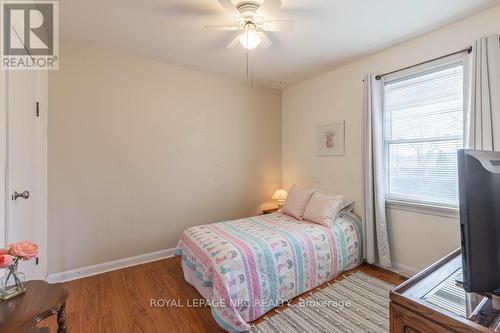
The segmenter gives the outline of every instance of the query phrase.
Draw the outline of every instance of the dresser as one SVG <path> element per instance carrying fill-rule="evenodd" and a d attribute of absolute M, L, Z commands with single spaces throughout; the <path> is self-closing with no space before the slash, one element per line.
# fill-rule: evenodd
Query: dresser
<path fill-rule="evenodd" d="M 500 332 L 500 319 L 499 312 L 493 308 L 490 295 L 467 294 L 458 281 L 461 281 L 461 251 L 457 250 L 407 281 L 393 290 L 390 295 L 390 333 L 439 333 L 452 332 L 459 333 L 466 332 L 470 333 L 474 332 L 483 333 Z"/>

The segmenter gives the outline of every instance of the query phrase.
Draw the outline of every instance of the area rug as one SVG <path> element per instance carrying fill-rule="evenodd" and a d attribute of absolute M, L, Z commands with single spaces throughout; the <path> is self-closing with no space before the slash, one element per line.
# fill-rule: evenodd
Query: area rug
<path fill-rule="evenodd" d="M 389 291 L 396 287 L 361 272 L 357 272 L 321 290 L 317 289 L 309 297 L 302 299 L 297 303 L 289 306 L 275 315 L 252 327 L 251 333 L 301 332 L 314 333 L 385 333 L 389 332 Z"/>

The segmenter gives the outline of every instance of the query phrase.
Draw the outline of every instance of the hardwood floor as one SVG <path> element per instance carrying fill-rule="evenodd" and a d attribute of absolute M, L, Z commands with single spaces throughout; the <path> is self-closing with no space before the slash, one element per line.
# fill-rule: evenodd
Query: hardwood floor
<path fill-rule="evenodd" d="M 66 283 L 70 294 L 66 307 L 68 333 L 95 332 L 111 333 L 142 332 L 146 333 L 167 332 L 191 332 L 202 333 L 224 332 L 213 320 L 208 306 L 200 308 L 189 307 L 194 299 L 202 299 L 196 289 L 184 281 L 182 270 L 180 264 L 180 258 L 176 257 L 73 281 Z M 352 271 L 361 271 L 396 285 L 402 283 L 404 279 L 396 274 L 371 265 L 364 264 Z M 151 306 L 151 300 L 171 299 L 184 307 L 174 307 L 170 306 L 158 307 Z M 56 322 L 52 318 L 41 322 L 38 326 L 49 326 L 52 332 L 56 332 Z M 268 315 L 273 315 L 275 311 L 271 311 Z M 159 306 L 163 301 L 156 301 Z"/>

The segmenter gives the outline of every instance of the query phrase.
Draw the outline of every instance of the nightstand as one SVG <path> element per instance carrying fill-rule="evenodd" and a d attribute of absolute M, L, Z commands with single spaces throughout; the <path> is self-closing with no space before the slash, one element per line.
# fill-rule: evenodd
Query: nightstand
<path fill-rule="evenodd" d="M 262 216 L 263 215 L 264 215 L 276 212 L 276 210 L 277 212 L 279 208 L 270 208 L 272 209 L 267 209 L 263 210 Z"/>

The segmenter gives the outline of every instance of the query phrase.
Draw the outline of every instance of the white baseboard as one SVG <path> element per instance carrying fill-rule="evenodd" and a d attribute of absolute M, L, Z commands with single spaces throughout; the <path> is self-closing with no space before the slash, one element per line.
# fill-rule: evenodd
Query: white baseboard
<path fill-rule="evenodd" d="M 136 256 L 103 263 L 57 273 L 49 274 L 46 279 L 49 283 L 60 283 L 104 273 L 116 270 L 138 265 L 163 259 L 175 256 L 175 249 L 166 249 L 159 251 Z"/>
<path fill-rule="evenodd" d="M 418 270 L 404 265 L 400 265 L 399 263 L 393 261 L 391 267 L 384 267 L 378 264 L 373 264 L 376 266 L 389 271 L 403 276 L 407 278 L 410 278 L 415 275 L 420 271 Z"/>
<path fill-rule="evenodd" d="M 396 262 L 393 262 L 392 265 L 392 269 L 390 269 L 390 270 L 408 278 L 409 278 L 417 274 L 420 270 L 408 266 L 402 265 Z"/>

